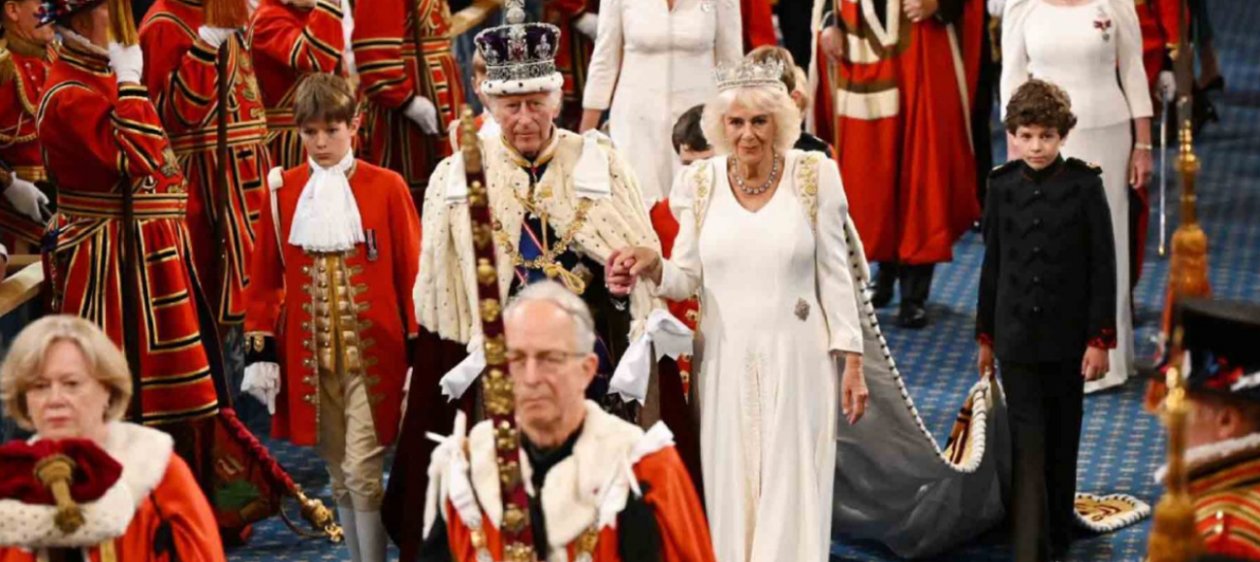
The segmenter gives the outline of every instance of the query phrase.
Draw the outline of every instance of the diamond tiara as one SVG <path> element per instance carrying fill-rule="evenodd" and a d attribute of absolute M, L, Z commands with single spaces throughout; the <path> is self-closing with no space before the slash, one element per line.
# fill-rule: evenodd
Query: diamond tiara
<path fill-rule="evenodd" d="M 757 62 L 746 60 L 734 65 L 718 65 L 714 72 L 719 93 L 733 88 L 754 87 L 776 87 L 786 91 L 786 87 L 781 80 L 784 67 L 782 61 L 772 60 Z"/>

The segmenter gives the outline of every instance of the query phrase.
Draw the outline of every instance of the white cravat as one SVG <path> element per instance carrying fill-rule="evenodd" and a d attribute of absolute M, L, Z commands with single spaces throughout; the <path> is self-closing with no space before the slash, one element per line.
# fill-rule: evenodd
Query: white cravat
<path fill-rule="evenodd" d="M 288 242 L 312 252 L 329 252 L 346 251 L 365 241 L 359 210 L 346 175 L 356 162 L 350 150 L 341 161 L 329 168 L 320 167 L 313 159 L 309 159 L 311 174 L 298 200 Z"/>

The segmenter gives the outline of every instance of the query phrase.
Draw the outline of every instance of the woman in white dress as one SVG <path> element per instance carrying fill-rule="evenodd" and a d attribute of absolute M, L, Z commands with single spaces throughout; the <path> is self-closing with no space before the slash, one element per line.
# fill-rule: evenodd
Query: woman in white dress
<path fill-rule="evenodd" d="M 1102 378 L 1085 384 L 1086 393 L 1122 384 L 1133 369 L 1134 347 L 1130 283 L 1129 190 L 1144 186 L 1152 170 L 1150 118 L 1152 107 L 1143 68 L 1140 28 L 1133 0 L 1008 0 L 1004 9 L 1002 36 L 1003 65 L 1000 89 L 1003 112 L 1012 93 L 1031 76 L 1057 84 L 1068 93 L 1079 122 L 1063 148 L 1063 153 L 1101 166 L 1114 235 L 1117 266 L 1117 346 L 1110 354 L 1111 371 Z M 1008 141 L 1009 158 L 1018 158 Z"/>
<path fill-rule="evenodd" d="M 830 543 L 838 400 L 850 423 L 856 422 L 866 408 L 867 390 L 862 370 L 863 336 L 849 263 L 850 250 L 846 235 L 847 202 L 835 162 L 820 154 L 790 149 L 799 134 L 799 113 L 780 80 L 781 66 L 747 63 L 719 77 L 719 95 L 706 106 L 703 121 L 707 137 L 722 155 L 693 164 L 684 171 L 669 200 L 680 225 L 671 260 L 663 261 L 653 249 L 626 248 L 609 257 L 609 283 L 616 290 L 628 290 L 637 276 L 655 285 L 658 296 L 677 300 L 701 294 L 699 403 L 701 411 L 701 455 L 706 503 L 718 562 L 826 562 Z"/>
<path fill-rule="evenodd" d="M 609 127 L 612 140 L 634 169 L 647 205 L 666 197 L 679 164 L 671 143 L 672 127 L 681 114 L 691 107 L 708 102 L 717 93 L 712 73 L 717 64 L 735 64 L 742 56 L 742 32 L 739 7 L 737 0 L 601 0 L 595 45 L 589 66 L 583 102 L 584 110 L 579 133 L 597 127 L 603 111 L 610 108 Z"/>

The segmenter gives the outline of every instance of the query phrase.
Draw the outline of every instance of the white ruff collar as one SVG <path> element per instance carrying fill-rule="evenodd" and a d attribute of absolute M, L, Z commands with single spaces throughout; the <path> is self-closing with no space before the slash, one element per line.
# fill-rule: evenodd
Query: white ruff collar
<path fill-rule="evenodd" d="M 660 422 L 646 433 L 639 428 L 602 411 L 594 402 L 586 401 L 587 415 L 571 455 L 554 466 L 546 476 L 541 494 L 541 502 L 547 525 L 548 543 L 555 549 L 562 549 L 594 524 L 598 529 L 615 525 L 617 514 L 623 510 L 630 494 L 642 495 L 632 469 L 643 458 L 673 445 L 673 434 Z M 495 451 L 493 429 L 487 421 L 474 427 L 467 440 L 468 460 L 458 454 L 458 463 L 452 465 L 446 476 L 447 481 L 453 483 L 455 472 L 461 473 L 459 485 L 448 486 L 449 500 L 456 508 L 466 526 L 480 526 L 478 505 L 496 528 L 501 525 L 503 511 Z M 522 477 L 531 496 L 539 496 L 530 483 L 532 469 L 523 451 L 521 457 Z"/>
<path fill-rule="evenodd" d="M 80 47 L 100 56 L 108 56 L 107 50 L 92 43 L 91 41 L 67 27 L 56 25 L 56 31 L 63 37 L 63 41 L 76 44 Z"/>
<path fill-rule="evenodd" d="M 1204 465 L 1226 459 L 1241 452 L 1260 448 L 1260 433 L 1252 433 L 1244 436 L 1190 448 L 1184 454 L 1184 464 L 1188 472 Z M 1160 466 L 1154 473 L 1155 482 L 1162 482 L 1167 472 L 1167 464 Z"/>
<path fill-rule="evenodd" d="M 347 174 L 355 164 L 354 152 L 349 151 L 340 162 L 329 168 L 320 167 L 313 159 L 309 159 L 311 174 L 299 197 L 290 232 L 289 243 L 311 252 L 338 252 L 350 250 L 357 244 L 365 242 L 359 210 L 348 180 Z"/>
<path fill-rule="evenodd" d="M 125 422 L 110 423 L 104 450 L 122 465 L 123 470 L 119 480 L 96 501 L 79 504 L 86 523 L 72 534 L 64 534 L 55 525 L 56 506 L 47 505 L 30 505 L 11 499 L 0 499 L 0 545 L 32 549 L 52 547 L 90 547 L 125 534 L 137 508 L 163 479 L 173 451 L 173 441 L 168 435 L 157 430 Z M 38 435 L 31 440 L 38 441 Z"/>

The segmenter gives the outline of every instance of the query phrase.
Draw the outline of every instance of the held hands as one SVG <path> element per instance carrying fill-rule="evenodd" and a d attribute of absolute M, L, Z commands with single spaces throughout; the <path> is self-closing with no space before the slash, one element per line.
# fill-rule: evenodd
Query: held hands
<path fill-rule="evenodd" d="M 430 100 L 422 96 L 415 96 L 405 107 L 403 111 L 406 117 L 412 120 L 424 133 L 429 135 L 438 134 L 438 120 L 436 108 Z"/>
<path fill-rule="evenodd" d="M 639 278 L 646 278 L 655 283 L 660 283 L 662 273 L 661 256 L 653 249 L 642 247 L 630 247 L 616 250 L 610 254 L 606 261 L 605 278 L 608 287 L 611 293 L 618 296 L 628 295 L 633 289 Z"/>
<path fill-rule="evenodd" d="M 116 42 L 110 42 L 108 46 L 108 53 L 109 65 L 114 72 L 118 83 L 140 83 L 143 70 L 143 55 L 139 45 L 125 46 Z"/>
<path fill-rule="evenodd" d="M 1100 378 L 1109 371 L 1109 355 L 1106 349 L 1091 346 L 1087 348 L 1082 361 L 1081 370 L 1081 374 L 1086 381 L 1092 381 Z"/>
<path fill-rule="evenodd" d="M 1129 182 L 1131 187 L 1135 189 L 1140 188 L 1146 185 L 1152 175 L 1153 165 L 1152 154 L 1149 148 L 1135 149 L 1132 152 L 1130 162 Z"/>
<path fill-rule="evenodd" d="M 863 416 L 866 409 L 869 397 L 869 392 L 866 384 L 862 366 L 862 355 L 858 353 L 844 353 L 844 370 L 840 381 L 841 403 L 842 412 L 850 425 L 856 424 Z"/>

